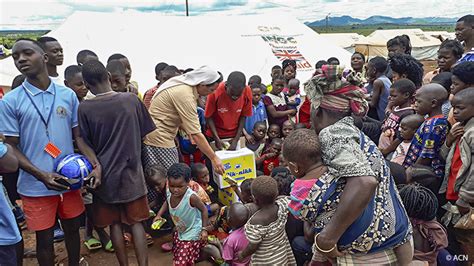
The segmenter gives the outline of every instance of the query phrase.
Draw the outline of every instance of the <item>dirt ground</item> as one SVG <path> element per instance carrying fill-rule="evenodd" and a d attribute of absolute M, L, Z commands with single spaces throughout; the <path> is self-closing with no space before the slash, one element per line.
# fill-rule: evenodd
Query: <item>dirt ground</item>
<path fill-rule="evenodd" d="M 161 244 L 171 240 L 171 234 L 167 234 L 154 238 L 154 244 L 148 248 L 149 265 L 158 266 L 172 265 L 172 256 L 171 252 L 165 253 L 160 248 Z M 89 251 L 83 244 L 81 247 L 81 256 L 84 257 L 88 264 L 91 266 L 99 265 L 100 266 L 114 266 L 118 264 L 114 253 L 107 252 L 103 250 L 93 251 Z M 67 265 L 67 255 L 64 243 L 64 241 L 55 244 L 56 259 L 57 265 Z M 31 249 L 35 249 L 35 237 L 34 233 L 27 231 L 23 231 L 23 234 L 25 242 L 25 248 Z M 133 247 L 129 247 L 128 250 L 129 263 L 134 266 L 138 265 L 135 256 Z M 24 258 L 24 266 L 34 266 L 38 265 L 36 258 Z M 214 265 L 209 262 L 201 262 L 196 265 Z M 83 231 L 81 228 L 81 239 L 83 236 Z M 83 265 L 87 265 L 87 264 L 80 264 Z"/>

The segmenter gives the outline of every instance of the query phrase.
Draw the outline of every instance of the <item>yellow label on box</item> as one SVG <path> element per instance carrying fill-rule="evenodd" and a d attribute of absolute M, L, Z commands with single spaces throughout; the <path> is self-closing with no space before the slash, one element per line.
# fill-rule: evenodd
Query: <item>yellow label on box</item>
<path fill-rule="evenodd" d="M 233 179 L 236 183 L 240 185 L 243 181 L 247 179 L 256 178 L 256 174 L 255 157 L 253 152 L 246 148 L 244 148 L 237 151 L 219 151 L 215 154 L 221 159 L 225 169 L 225 176 L 215 176 L 215 180 L 220 189 L 230 187 L 230 183 L 226 182 L 226 177 Z"/>
<path fill-rule="evenodd" d="M 240 201 L 237 195 L 232 188 L 226 188 L 222 189 L 218 189 L 218 199 L 221 204 L 228 206 L 236 202 L 240 202 Z"/>

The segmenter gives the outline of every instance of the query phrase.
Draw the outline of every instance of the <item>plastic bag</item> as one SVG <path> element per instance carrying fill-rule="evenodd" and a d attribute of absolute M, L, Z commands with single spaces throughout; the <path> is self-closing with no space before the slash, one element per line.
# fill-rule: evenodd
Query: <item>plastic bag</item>
<path fill-rule="evenodd" d="M 474 228 L 474 208 L 470 208 L 470 211 L 462 216 L 459 220 L 454 226 L 455 228 L 467 230 L 473 230 Z"/>

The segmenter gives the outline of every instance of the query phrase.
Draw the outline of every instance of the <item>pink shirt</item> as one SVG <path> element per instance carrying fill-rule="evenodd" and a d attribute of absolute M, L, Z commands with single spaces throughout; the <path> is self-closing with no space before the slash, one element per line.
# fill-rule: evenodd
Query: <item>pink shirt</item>
<path fill-rule="evenodd" d="M 395 151 L 391 160 L 393 162 L 398 164 L 403 165 L 406 155 L 410 147 L 411 143 L 412 142 L 407 142 L 403 141 L 405 142 L 400 143 L 396 150 Z"/>
<path fill-rule="evenodd" d="M 249 242 L 245 235 L 245 230 L 243 226 L 242 227 L 231 232 L 229 236 L 224 240 L 223 245 L 223 251 L 222 258 L 226 261 L 231 261 L 230 265 L 235 266 L 243 266 L 250 265 L 250 261 L 251 257 L 250 256 L 242 261 L 238 261 L 238 253 L 244 250 L 246 246 L 248 246 Z"/>

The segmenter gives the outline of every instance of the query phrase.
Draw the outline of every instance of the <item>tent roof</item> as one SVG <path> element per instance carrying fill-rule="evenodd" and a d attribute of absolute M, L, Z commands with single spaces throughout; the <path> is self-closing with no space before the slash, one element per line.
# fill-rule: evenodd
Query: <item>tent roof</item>
<path fill-rule="evenodd" d="M 377 30 L 367 36 L 373 44 L 381 45 L 385 46 L 388 40 L 400 35 L 409 35 L 412 47 L 422 47 L 439 46 L 441 42 L 437 39 L 419 29 L 394 29 L 392 30 Z"/>
<path fill-rule="evenodd" d="M 337 57 L 347 66 L 350 61 L 350 53 L 333 44 L 323 41 L 318 34 L 294 18 L 286 16 L 285 20 L 275 20 L 275 15 L 221 16 L 164 16 L 157 13 L 126 12 L 120 13 L 75 12 L 59 27 L 46 35 L 57 38 L 64 50 L 64 63 L 57 72 L 62 73 L 67 66 L 76 63 L 76 55 L 80 50 L 89 49 L 97 53 L 101 61 L 105 63 L 110 54 L 121 53 L 128 57 L 132 67 L 132 80 L 139 82 L 139 91 L 145 91 L 156 84 L 154 68 L 157 63 L 166 62 L 181 68 L 195 68 L 206 64 L 222 72 L 225 78 L 231 71 L 243 71 L 247 77 L 254 75 L 260 75 L 265 83 L 269 84 L 272 65 L 280 65 L 286 54 L 301 60 L 302 67 L 297 70 L 297 78 L 304 82 L 313 75 L 315 62 L 333 56 Z M 14 72 L 9 78 L 8 85 L 17 72 L 15 68 L 5 70 L 6 74 Z M 13 66 L 11 57 L 8 63 L 8 69 Z M 2 77 L 4 72 L 2 61 L 0 63 Z"/>
<path fill-rule="evenodd" d="M 362 35 L 355 33 L 331 33 L 329 34 L 320 34 L 321 36 L 330 41 L 338 45 L 343 48 L 351 47 L 355 45 L 356 44 L 368 44 L 370 40 L 366 37 Z"/>

